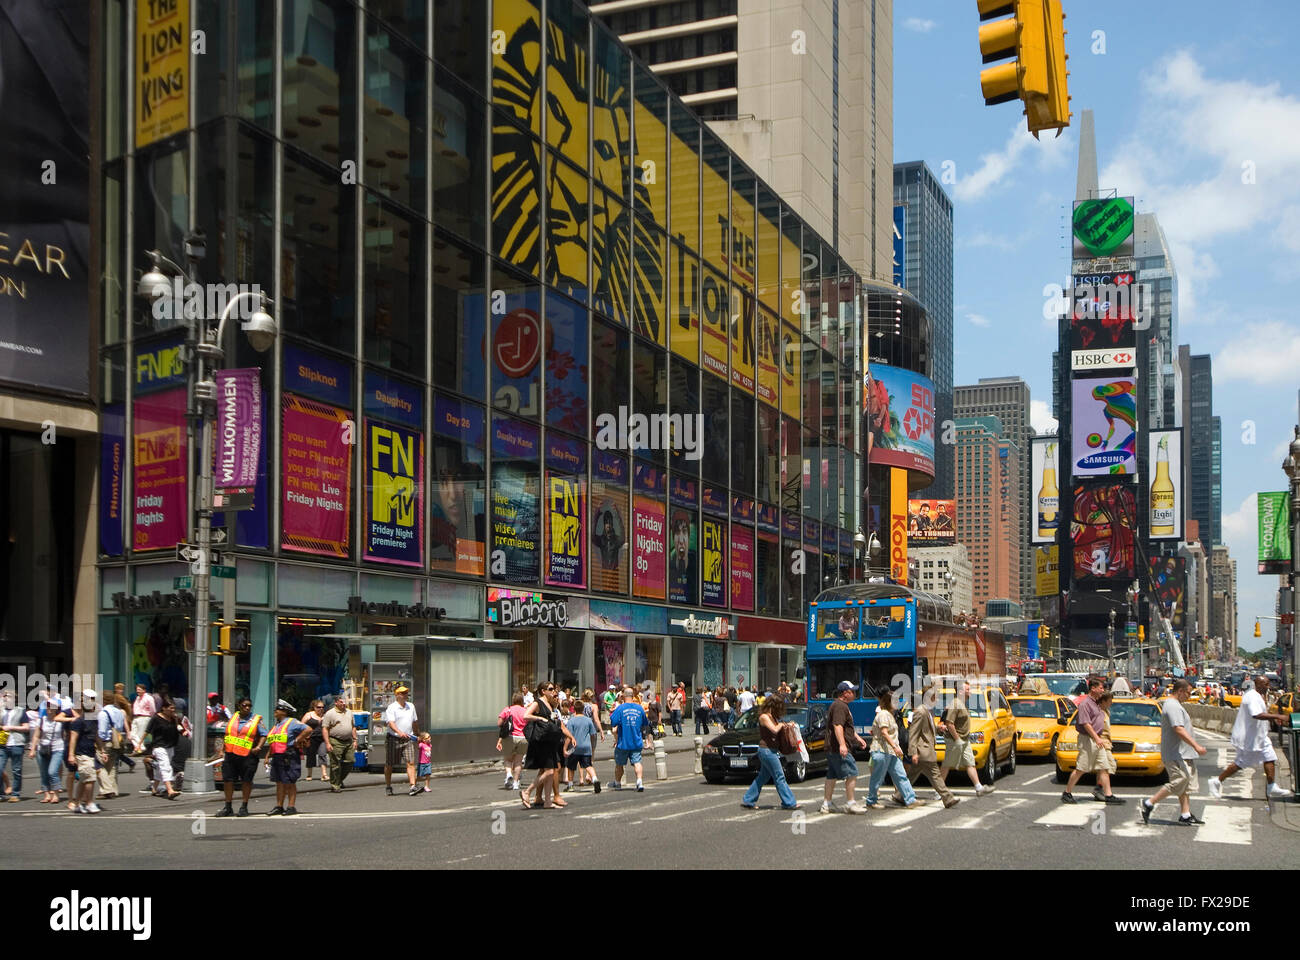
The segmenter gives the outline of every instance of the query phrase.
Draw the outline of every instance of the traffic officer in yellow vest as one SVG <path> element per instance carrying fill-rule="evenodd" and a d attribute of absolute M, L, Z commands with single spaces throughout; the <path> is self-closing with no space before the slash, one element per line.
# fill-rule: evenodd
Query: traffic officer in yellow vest
<path fill-rule="evenodd" d="M 232 809 L 233 793 L 237 781 L 242 785 L 242 803 L 237 816 L 248 816 L 248 804 L 258 763 L 258 755 L 264 743 L 267 730 L 261 716 L 253 713 L 251 700 L 246 697 L 238 701 L 236 711 L 226 725 L 222 771 L 225 796 L 225 804 L 215 816 L 222 817 L 235 815 Z"/>
<path fill-rule="evenodd" d="M 267 815 L 297 815 L 296 804 L 297 783 L 301 770 L 301 748 L 311 735 L 311 728 L 293 717 L 295 709 L 284 700 L 278 700 L 275 709 L 275 720 L 266 739 L 269 749 L 270 778 L 276 785 L 276 805 Z"/>

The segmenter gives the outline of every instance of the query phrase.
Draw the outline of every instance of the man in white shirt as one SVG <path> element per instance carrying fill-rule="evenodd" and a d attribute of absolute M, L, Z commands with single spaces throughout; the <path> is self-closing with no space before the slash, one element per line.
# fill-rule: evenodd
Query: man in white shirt
<path fill-rule="evenodd" d="M 117 764 L 128 747 L 127 719 L 125 712 L 109 701 L 113 695 L 111 691 L 105 691 L 103 698 L 104 702 L 98 721 L 98 737 L 102 744 L 102 748 L 106 758 L 97 774 L 101 799 L 112 798 L 118 796 L 117 775 Z M 114 745 L 114 733 L 118 744 Z"/>
<path fill-rule="evenodd" d="M 1216 799 L 1220 798 L 1222 781 L 1232 776 L 1241 769 L 1250 769 L 1262 765 L 1266 776 L 1268 799 L 1278 799 L 1292 796 L 1292 792 L 1274 783 L 1276 754 L 1269 738 L 1269 721 L 1289 722 L 1285 714 L 1268 712 L 1266 701 L 1269 683 L 1263 675 L 1255 678 L 1254 689 L 1244 689 L 1231 736 L 1231 742 L 1235 750 L 1233 762 L 1219 774 L 1208 781 L 1209 794 Z"/>
<path fill-rule="evenodd" d="M 418 718 L 414 705 L 407 702 L 408 687 L 400 685 L 393 690 L 397 699 L 386 708 L 384 718 L 388 731 L 384 771 L 387 795 L 392 796 L 391 778 L 393 765 L 405 764 L 410 789 L 408 795 L 413 796 L 420 792 L 416 784 L 415 746 L 418 736 Z"/>
<path fill-rule="evenodd" d="M 752 688 L 741 692 L 738 697 L 738 704 L 739 712 L 743 714 L 754 707 L 757 697 Z"/>

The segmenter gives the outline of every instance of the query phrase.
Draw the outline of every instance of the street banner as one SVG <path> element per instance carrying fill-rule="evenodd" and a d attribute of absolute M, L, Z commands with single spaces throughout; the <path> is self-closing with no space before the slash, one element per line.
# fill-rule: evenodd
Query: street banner
<path fill-rule="evenodd" d="M 135 146 L 137 150 L 185 130 L 189 125 L 191 39 L 189 25 L 190 4 L 186 3 L 162 3 L 155 0 L 138 0 L 135 4 L 136 41 L 135 88 Z"/>
<path fill-rule="evenodd" d="M 217 395 L 217 436 L 214 484 L 217 489 L 253 487 L 257 481 L 262 430 L 262 392 L 260 386 L 260 372 L 258 368 L 240 368 L 219 371 L 216 375 Z"/>
<path fill-rule="evenodd" d="M 628 522 L 628 464 L 627 459 L 596 449 L 592 455 L 591 514 L 591 537 L 592 545 L 591 578 L 593 590 L 624 595 L 628 592 L 629 565 Z"/>
<path fill-rule="evenodd" d="M 586 490 L 585 478 L 548 471 L 544 517 L 546 525 L 545 540 L 547 545 L 545 575 L 545 583 L 549 585 L 582 588 L 586 586 L 586 559 L 585 555 L 586 533 Z"/>
<path fill-rule="evenodd" d="M 724 584 L 726 580 L 726 559 L 723 548 L 726 524 L 705 517 L 701 522 L 702 562 L 702 604 L 721 608 L 727 606 L 727 598 Z"/>
<path fill-rule="evenodd" d="M 736 609 L 752 611 L 754 606 L 754 531 L 752 527 L 733 523 L 731 530 L 730 553 L 731 587 L 731 606 Z"/>
<path fill-rule="evenodd" d="M 282 548 L 289 551 L 345 558 L 350 555 L 350 521 L 352 464 L 352 439 L 349 435 L 350 411 L 290 394 L 283 394 Z"/>
<path fill-rule="evenodd" d="M 540 498 L 539 435 L 535 425 L 496 417 L 493 421 L 491 442 L 494 460 L 491 503 L 492 529 L 492 552 L 489 567 L 491 577 L 513 583 L 537 583 L 540 570 L 539 542 L 540 538 L 539 502 Z"/>
<path fill-rule="evenodd" d="M 1288 495 L 1286 491 L 1257 493 L 1258 535 L 1258 573 L 1270 575 L 1289 573 L 1292 557 L 1290 534 Z"/>
<path fill-rule="evenodd" d="M 186 390 L 182 388 L 136 396 L 133 408 L 133 547 L 134 551 L 169 550 L 186 538 L 186 493 L 187 481 L 185 424 Z"/>
<path fill-rule="evenodd" d="M 692 508 L 672 507 L 669 519 L 669 546 L 668 598 L 670 602 L 692 606 L 697 603 L 698 585 L 697 512 Z"/>
<path fill-rule="evenodd" d="M 125 404 L 107 404 L 101 411 L 101 448 L 99 505 L 100 509 L 100 552 L 107 556 L 117 557 L 123 554 L 122 500 L 125 458 Z"/>
<path fill-rule="evenodd" d="M 634 543 L 633 550 L 634 563 L 633 584 L 633 596 L 662 600 L 666 599 L 666 516 L 664 503 L 637 492 L 633 499 Z"/>

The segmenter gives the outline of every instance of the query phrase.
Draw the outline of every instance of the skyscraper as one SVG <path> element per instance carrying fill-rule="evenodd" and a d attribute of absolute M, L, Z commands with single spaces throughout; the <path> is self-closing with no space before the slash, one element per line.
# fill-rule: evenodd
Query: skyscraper
<path fill-rule="evenodd" d="M 953 418 L 953 210 L 951 200 L 926 164 L 920 160 L 894 165 L 894 204 L 903 209 L 895 215 L 902 225 L 902 285 L 922 302 L 930 319 L 932 334 L 932 374 L 936 397 L 936 437 L 942 436 L 943 423 Z M 921 494 L 938 498 L 952 498 L 954 475 L 952 446 L 938 443 L 935 452 L 935 481 Z"/>
<path fill-rule="evenodd" d="M 666 84 L 705 119 L 714 132 L 814 228 L 836 246 L 851 268 L 864 276 L 891 279 L 893 193 L 892 0 L 677 0 L 610 0 L 589 6 Z"/>
<path fill-rule="evenodd" d="M 1017 451 L 1014 468 L 1017 507 L 1013 526 L 1009 529 L 1017 544 L 1018 579 L 1014 580 L 1016 592 L 1013 598 L 1028 604 L 1035 595 L 1033 553 L 1028 549 L 1030 508 L 1030 471 L 1029 442 L 1034 434 L 1030 421 L 1030 391 L 1026 382 L 1017 376 L 996 378 L 981 378 L 977 384 L 955 386 L 954 391 L 954 422 L 959 424 L 963 418 L 994 416 L 1000 423 L 998 433 L 1013 443 Z M 961 475 L 959 468 L 956 472 L 960 517 Z M 978 570 L 978 560 L 973 557 L 973 562 Z"/>
<path fill-rule="evenodd" d="M 1219 522 L 1213 512 L 1213 479 L 1216 474 L 1213 461 L 1214 418 L 1212 414 L 1212 376 L 1210 355 L 1194 355 L 1189 352 L 1185 383 L 1188 394 L 1190 418 L 1186 425 L 1187 447 L 1188 517 L 1198 521 L 1202 545 L 1208 553 L 1215 542 Z"/>
<path fill-rule="evenodd" d="M 967 548 L 973 572 L 972 592 L 974 612 L 985 615 L 989 599 L 1001 598 L 1021 602 L 1021 554 L 1031 552 L 1022 547 L 1020 502 L 1014 481 L 1020 472 L 1021 450 L 1007 435 L 998 416 L 984 415 L 975 417 L 956 417 L 954 423 L 956 439 L 957 542 Z"/>

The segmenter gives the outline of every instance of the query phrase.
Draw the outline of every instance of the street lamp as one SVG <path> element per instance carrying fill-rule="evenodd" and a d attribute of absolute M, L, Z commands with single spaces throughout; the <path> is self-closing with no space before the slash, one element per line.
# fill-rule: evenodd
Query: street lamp
<path fill-rule="evenodd" d="M 208 317 L 192 318 L 189 339 L 195 346 L 192 355 L 185 356 L 189 396 L 192 400 L 186 416 L 201 423 L 197 501 L 196 547 L 199 555 L 192 566 L 195 600 L 194 633 L 195 637 L 190 700 L 194 716 L 191 759 L 186 763 L 184 790 L 198 794 L 211 789 L 211 770 L 207 765 L 207 718 L 195 712 L 204 707 L 203 693 L 208 687 L 207 673 L 210 638 L 211 517 L 213 510 L 213 431 L 218 393 L 212 374 L 223 367 L 225 325 L 239 304 L 246 299 L 257 301 L 254 310 L 241 325 L 253 349 L 261 354 L 274 344 L 279 328 L 267 310 L 271 302 L 262 291 L 241 291 L 227 302 L 213 331 Z M 147 252 L 153 266 L 138 281 L 138 294 L 153 305 L 172 296 L 172 284 L 163 268 L 187 283 L 194 283 L 187 272 L 155 250 Z M 191 268 L 203 256 L 204 246 L 201 234 L 186 239 Z M 234 610 L 225 610 L 224 615 L 233 620 Z"/>

